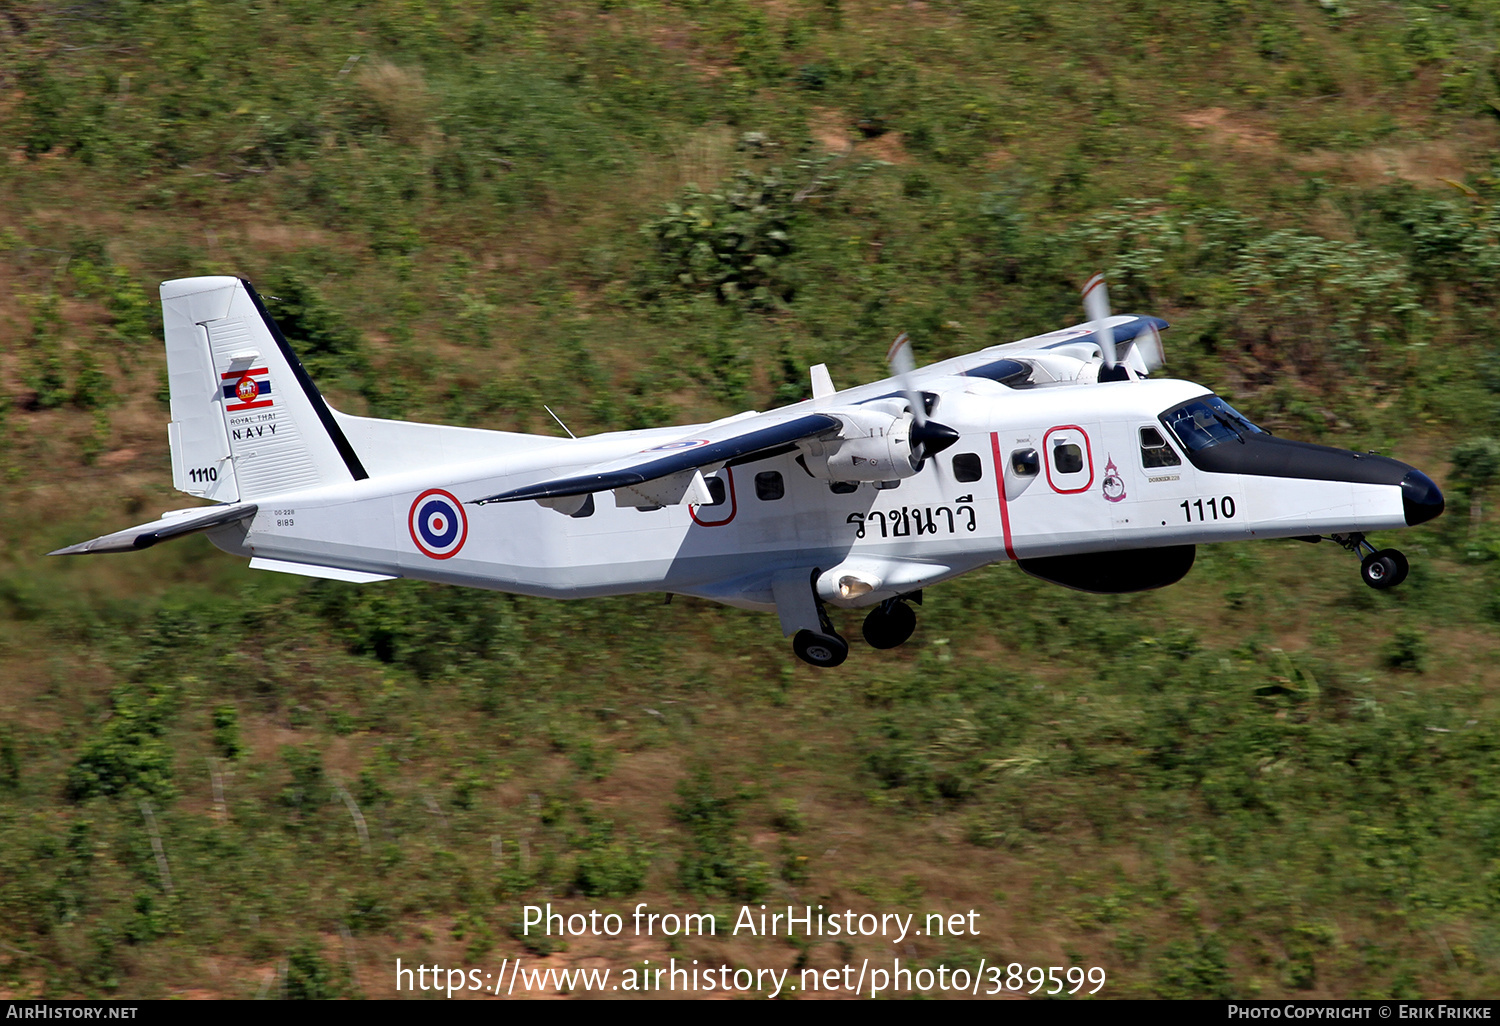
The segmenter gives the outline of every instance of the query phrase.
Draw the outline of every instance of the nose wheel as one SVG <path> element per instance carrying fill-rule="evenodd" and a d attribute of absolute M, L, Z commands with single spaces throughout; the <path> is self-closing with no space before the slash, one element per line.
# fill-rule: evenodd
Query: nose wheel
<path fill-rule="evenodd" d="M 1360 567 L 1361 578 L 1369 587 L 1379 590 L 1389 589 L 1403 582 L 1409 573 L 1409 564 L 1407 558 L 1397 548 L 1377 550 L 1360 533 L 1346 535 L 1334 535 L 1332 539 L 1354 554 L 1363 554 Z"/>
<path fill-rule="evenodd" d="M 1408 559 L 1397 549 L 1386 549 L 1371 552 L 1362 559 L 1360 571 L 1362 578 L 1369 587 L 1383 590 L 1393 587 L 1405 580 L 1409 570 Z"/>

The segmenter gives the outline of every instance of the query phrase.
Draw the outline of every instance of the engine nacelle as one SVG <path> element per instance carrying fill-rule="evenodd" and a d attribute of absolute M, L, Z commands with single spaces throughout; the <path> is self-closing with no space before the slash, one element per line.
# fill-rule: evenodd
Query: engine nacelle
<path fill-rule="evenodd" d="M 873 404 L 855 409 L 828 411 L 843 421 L 844 427 L 839 437 L 831 439 L 808 439 L 798 443 L 804 465 L 815 478 L 840 482 L 874 482 L 898 480 L 913 476 L 918 468 L 912 458 L 911 432 L 913 418 L 901 402 L 898 413 L 888 411 Z"/>

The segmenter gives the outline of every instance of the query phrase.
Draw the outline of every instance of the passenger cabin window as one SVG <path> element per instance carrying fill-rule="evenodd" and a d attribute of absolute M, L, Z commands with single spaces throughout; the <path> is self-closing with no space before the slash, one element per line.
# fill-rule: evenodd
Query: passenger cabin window
<path fill-rule="evenodd" d="M 1071 442 L 1060 442 L 1054 446 L 1053 451 L 1054 466 L 1060 474 L 1073 474 L 1081 472 L 1084 467 L 1084 457 L 1082 448 L 1078 445 Z"/>
<path fill-rule="evenodd" d="M 851 494 L 857 492 L 859 487 L 858 482 L 833 481 L 829 485 L 830 491 L 834 494 Z"/>
<path fill-rule="evenodd" d="M 1149 469 L 1178 466 L 1181 464 L 1181 458 L 1168 444 L 1160 432 L 1155 427 L 1145 427 L 1140 429 L 1141 458 L 1143 467 Z"/>
<path fill-rule="evenodd" d="M 1040 473 L 1040 458 L 1036 449 L 1028 448 L 1014 451 L 1011 455 L 1011 469 L 1016 476 L 1023 477 L 1035 476 Z"/>
<path fill-rule="evenodd" d="M 720 506 L 726 501 L 727 496 L 724 480 L 718 477 L 708 477 L 706 482 L 712 501 L 703 505 L 711 507 Z"/>
<path fill-rule="evenodd" d="M 1265 433 L 1218 396 L 1212 395 L 1184 403 L 1165 412 L 1161 419 L 1189 451 L 1196 452 L 1227 441 L 1244 441 L 1249 435 Z"/>
<path fill-rule="evenodd" d="M 970 453 L 962 453 L 954 456 L 952 462 L 954 476 L 958 482 L 974 482 L 982 479 L 982 463 L 978 454 Z"/>
<path fill-rule="evenodd" d="M 593 493 L 587 495 L 581 507 L 571 515 L 574 518 L 586 518 L 593 515 L 595 511 L 595 505 Z"/>
<path fill-rule="evenodd" d="M 755 484 L 756 494 L 759 499 L 766 501 L 780 500 L 784 495 L 784 482 L 781 474 L 775 471 L 759 472 L 755 477 Z"/>

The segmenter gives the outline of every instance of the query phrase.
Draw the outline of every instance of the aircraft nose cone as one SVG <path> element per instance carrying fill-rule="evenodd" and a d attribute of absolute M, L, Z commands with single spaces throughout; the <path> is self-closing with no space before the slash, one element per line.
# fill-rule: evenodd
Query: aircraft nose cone
<path fill-rule="evenodd" d="M 1413 469 L 1404 476 L 1401 483 L 1405 518 L 1408 525 L 1412 526 L 1426 522 L 1440 515 L 1445 510 L 1445 501 L 1440 491 L 1433 481 L 1421 472 Z"/>

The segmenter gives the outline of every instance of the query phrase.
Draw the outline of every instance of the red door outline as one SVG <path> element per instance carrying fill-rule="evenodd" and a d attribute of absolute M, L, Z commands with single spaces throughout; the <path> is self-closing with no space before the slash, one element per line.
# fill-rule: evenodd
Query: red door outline
<path fill-rule="evenodd" d="M 1049 429 L 1044 435 L 1043 456 L 1049 486 L 1058 494 L 1077 494 L 1088 490 L 1092 485 L 1094 478 L 1094 468 L 1092 460 L 1091 444 L 1086 431 L 1078 425 L 1060 425 Z M 1076 431 L 1083 437 L 1089 476 L 1088 481 L 1079 488 L 1067 489 L 1059 488 L 1053 480 L 1051 466 L 1053 461 L 1050 443 L 1051 434 L 1062 431 Z"/>
<path fill-rule="evenodd" d="M 732 467 L 726 467 L 727 484 L 729 507 L 729 514 L 725 519 L 708 521 L 700 519 L 697 513 L 698 506 L 690 504 L 688 508 L 693 522 L 699 526 L 714 527 L 727 525 L 735 518 L 737 511 L 733 472 Z"/>

